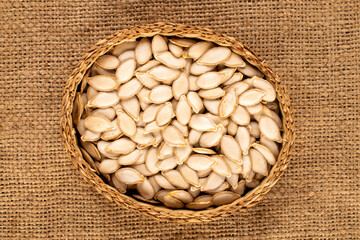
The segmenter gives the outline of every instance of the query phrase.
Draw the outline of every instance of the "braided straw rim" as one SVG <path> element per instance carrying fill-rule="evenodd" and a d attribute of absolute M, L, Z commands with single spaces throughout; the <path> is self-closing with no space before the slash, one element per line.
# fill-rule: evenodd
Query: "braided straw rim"
<path fill-rule="evenodd" d="M 233 38 L 206 28 L 202 28 L 165 22 L 143 25 L 121 30 L 110 36 L 98 42 L 87 51 L 69 78 L 64 88 L 60 120 L 61 124 L 61 134 L 65 144 L 65 147 L 76 169 L 80 172 L 82 177 L 98 191 L 112 202 L 124 207 L 152 217 L 159 220 L 165 220 L 181 222 L 195 222 L 215 220 L 231 214 L 236 211 L 245 209 L 253 206 L 259 202 L 271 189 L 280 178 L 287 167 L 290 159 L 290 155 L 294 147 L 294 133 L 295 129 L 293 107 L 291 103 L 290 98 L 284 85 L 270 67 L 249 48 L 238 40 Z M 129 196 L 122 194 L 116 189 L 107 184 L 92 170 L 90 166 L 83 158 L 77 142 L 72 120 L 72 111 L 77 87 L 87 71 L 93 64 L 99 56 L 106 54 L 111 48 L 125 41 L 142 37 L 151 37 L 157 34 L 168 36 L 174 36 L 200 39 L 213 42 L 219 45 L 229 47 L 263 72 L 266 76 L 266 79 L 272 82 L 275 88 L 283 119 L 283 128 L 284 126 L 282 148 L 276 163 L 267 177 L 263 179 L 260 185 L 232 203 L 211 209 L 198 211 L 194 210 L 175 210 L 160 206 L 156 206 L 138 201 Z"/>

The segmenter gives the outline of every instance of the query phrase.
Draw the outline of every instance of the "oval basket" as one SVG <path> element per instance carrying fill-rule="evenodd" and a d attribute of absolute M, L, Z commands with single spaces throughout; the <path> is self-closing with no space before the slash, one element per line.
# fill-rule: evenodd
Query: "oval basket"
<path fill-rule="evenodd" d="M 62 137 L 65 143 L 65 147 L 74 165 L 79 171 L 82 177 L 96 189 L 101 194 L 116 204 L 152 217 L 159 220 L 165 220 L 181 222 L 193 222 L 208 221 L 224 217 L 237 211 L 245 209 L 253 206 L 261 200 L 264 196 L 275 184 L 279 179 L 287 167 L 294 144 L 294 117 L 293 108 L 288 94 L 284 85 L 270 67 L 249 48 L 236 39 L 208 29 L 179 24 L 159 22 L 161 23 L 150 24 L 124 29 L 96 43 L 82 58 L 68 80 L 64 89 L 63 96 L 61 114 L 61 131 Z M 172 36 L 194 38 L 213 42 L 219 45 L 229 47 L 265 74 L 267 80 L 272 82 L 275 88 L 282 115 L 283 125 L 283 141 L 280 153 L 276 163 L 267 177 L 263 179 L 260 185 L 232 203 L 212 209 L 199 211 L 193 210 L 175 210 L 138 201 L 129 196 L 122 194 L 116 189 L 104 182 L 84 159 L 78 146 L 76 132 L 73 125 L 72 116 L 73 104 L 77 88 L 87 71 L 94 63 L 98 57 L 103 55 L 108 52 L 111 48 L 127 40 L 142 37 L 149 37 L 159 34 L 166 36 Z"/>

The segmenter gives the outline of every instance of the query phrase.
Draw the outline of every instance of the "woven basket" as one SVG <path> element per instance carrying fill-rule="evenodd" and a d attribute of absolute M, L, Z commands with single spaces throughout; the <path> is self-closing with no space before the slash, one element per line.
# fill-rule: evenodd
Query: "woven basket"
<path fill-rule="evenodd" d="M 61 113 L 61 131 L 65 146 L 75 167 L 79 170 L 83 178 L 95 188 L 100 193 L 113 202 L 119 205 L 147 215 L 159 220 L 166 220 L 182 222 L 192 222 L 209 221 L 223 217 L 241 209 L 245 209 L 253 206 L 261 200 L 264 196 L 275 184 L 279 179 L 287 167 L 294 144 L 294 118 L 293 109 L 286 89 L 272 69 L 249 48 L 236 39 L 208 29 L 179 24 L 159 22 L 161 23 L 149 24 L 122 30 L 98 42 L 85 54 L 68 80 L 64 89 Z M 156 206 L 138 201 L 131 197 L 120 193 L 118 190 L 105 183 L 102 179 L 83 158 L 77 142 L 76 132 L 73 125 L 72 118 L 73 101 L 79 84 L 88 70 L 93 64 L 99 56 L 106 54 L 111 48 L 127 40 L 142 37 L 151 37 L 157 34 L 168 36 L 174 36 L 200 39 L 213 42 L 219 45 L 229 47 L 235 52 L 239 54 L 251 64 L 255 66 L 266 75 L 266 79 L 274 84 L 282 115 L 283 125 L 283 141 L 281 150 L 276 163 L 267 177 L 263 179 L 260 185 L 242 197 L 230 204 L 207 210 L 198 211 L 192 210 L 175 210 L 160 206 Z"/>

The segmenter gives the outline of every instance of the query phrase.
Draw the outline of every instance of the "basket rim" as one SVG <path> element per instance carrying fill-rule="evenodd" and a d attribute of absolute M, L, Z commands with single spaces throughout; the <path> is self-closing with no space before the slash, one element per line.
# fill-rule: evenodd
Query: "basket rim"
<path fill-rule="evenodd" d="M 136 26 L 121 30 L 99 41 L 86 52 L 75 68 L 67 81 L 63 91 L 63 95 L 60 119 L 61 133 L 66 150 L 76 169 L 80 172 L 81 176 L 99 192 L 111 201 L 121 206 L 128 208 L 159 220 L 164 220 L 182 222 L 196 222 L 213 220 L 224 217 L 231 214 L 235 211 L 243 210 L 257 204 L 271 189 L 280 178 L 289 164 L 291 153 L 294 147 L 295 133 L 294 111 L 288 94 L 286 88 L 277 75 L 264 60 L 259 57 L 248 47 L 239 40 L 221 33 L 214 31 L 210 29 L 168 22 L 158 22 L 149 24 Z M 157 206 L 141 202 L 131 197 L 121 193 L 116 189 L 105 183 L 96 173 L 84 159 L 78 146 L 71 115 L 77 87 L 80 83 L 86 73 L 95 62 L 98 57 L 106 53 L 113 47 L 125 41 L 142 37 L 150 37 L 157 34 L 167 36 L 171 36 L 193 38 L 213 42 L 219 45 L 229 47 L 235 52 L 242 56 L 246 61 L 260 69 L 269 81 L 273 83 L 276 93 L 282 115 L 283 123 L 283 143 L 277 160 L 267 177 L 263 179 L 260 185 L 232 203 L 214 208 L 205 210 L 171 209 L 161 206 Z"/>

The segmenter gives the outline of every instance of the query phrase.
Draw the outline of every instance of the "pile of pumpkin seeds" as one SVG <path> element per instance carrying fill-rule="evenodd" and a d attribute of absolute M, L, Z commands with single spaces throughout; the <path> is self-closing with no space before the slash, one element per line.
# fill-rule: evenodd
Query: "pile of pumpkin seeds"
<path fill-rule="evenodd" d="M 205 209 L 230 203 L 244 195 L 246 191 L 259 185 L 262 179 L 268 175 L 277 158 L 281 141 L 282 122 L 279 116 L 279 109 L 273 85 L 265 79 L 262 73 L 229 48 L 216 45 L 210 42 L 183 38 L 169 38 L 157 35 L 152 38 L 142 38 L 137 40 L 124 42 L 116 46 L 107 54 L 99 57 L 80 85 L 74 103 L 73 118 L 80 140 L 82 154 L 96 172 L 100 174 L 121 193 L 126 193 L 141 201 L 156 204 L 162 204 L 170 208 Z"/>

